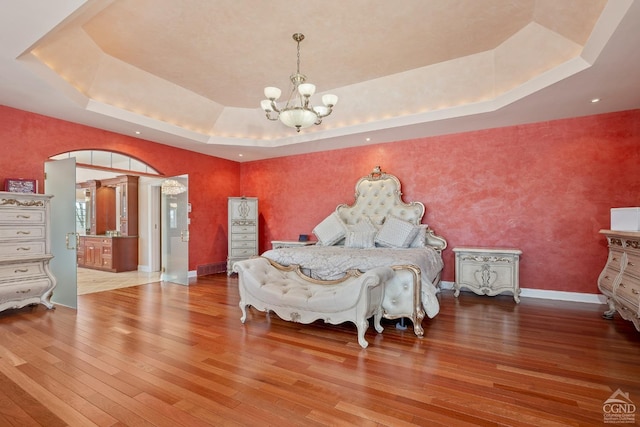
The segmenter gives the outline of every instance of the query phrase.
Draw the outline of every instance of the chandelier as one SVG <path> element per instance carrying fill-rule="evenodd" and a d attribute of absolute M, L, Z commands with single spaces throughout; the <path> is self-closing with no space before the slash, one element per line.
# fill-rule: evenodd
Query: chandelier
<path fill-rule="evenodd" d="M 322 96 L 323 105 L 314 106 L 310 105 L 310 98 L 315 92 L 316 88 L 314 84 L 306 83 L 306 76 L 300 73 L 300 42 L 304 39 L 304 35 L 300 33 L 295 33 L 292 37 L 297 43 L 297 68 L 295 73 L 289 77 L 293 85 L 290 95 L 284 107 L 279 109 L 276 103 L 281 94 L 281 89 L 274 87 L 265 87 L 264 92 L 266 99 L 261 102 L 261 107 L 266 113 L 267 118 L 274 121 L 279 119 L 282 123 L 289 127 L 296 128 L 297 132 L 302 128 L 307 128 L 314 124 L 317 125 L 321 124 L 323 118 L 331 114 L 332 108 L 338 101 L 338 96 L 331 94 L 326 94 Z"/>
<path fill-rule="evenodd" d="M 171 195 L 175 195 L 183 193 L 187 190 L 186 186 L 177 181 L 173 179 L 167 179 L 162 182 L 161 186 L 161 190 L 162 194 Z"/>

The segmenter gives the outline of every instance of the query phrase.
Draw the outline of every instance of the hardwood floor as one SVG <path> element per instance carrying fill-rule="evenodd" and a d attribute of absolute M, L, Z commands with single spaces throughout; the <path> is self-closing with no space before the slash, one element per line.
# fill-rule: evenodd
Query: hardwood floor
<path fill-rule="evenodd" d="M 135 271 L 115 273 L 85 268 L 77 267 L 77 294 L 80 295 L 116 289 L 159 281 L 161 272 L 147 272 Z"/>
<path fill-rule="evenodd" d="M 353 324 L 335 326 L 319 322 L 309 325 L 295 324 L 251 309 L 246 325 L 240 323 L 236 277 L 227 278 L 225 274 L 201 277 L 189 287 L 160 282 L 79 296 L 77 312 L 62 306 L 50 311 L 39 305 L 0 313 L 0 426 L 145 426 L 214 426 L 229 425 L 317 426 L 338 425 L 386 426 L 420 425 L 425 426 L 503 425 L 521 426 L 603 425 L 603 404 L 618 388 L 640 407 L 640 335 L 631 324 L 617 317 L 611 322 L 600 317 L 605 306 L 524 298 L 518 306 L 510 296 L 482 297 L 465 292 L 456 300 L 450 290 L 440 294 L 441 312 L 433 319 L 424 319 L 425 339 L 416 338 L 411 329 L 397 330 L 391 321 L 384 322 L 385 330 L 381 335 L 368 328 L 369 348 L 360 349 Z"/>

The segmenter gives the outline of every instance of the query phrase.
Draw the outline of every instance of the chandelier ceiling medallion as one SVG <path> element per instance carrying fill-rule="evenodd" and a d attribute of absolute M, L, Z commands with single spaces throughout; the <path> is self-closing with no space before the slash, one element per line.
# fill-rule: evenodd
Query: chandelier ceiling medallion
<path fill-rule="evenodd" d="M 338 102 L 338 96 L 331 94 L 326 94 L 322 96 L 323 105 L 314 106 L 310 105 L 310 98 L 315 92 L 316 88 L 314 84 L 306 83 L 306 76 L 300 73 L 300 42 L 304 39 L 304 35 L 300 33 L 294 33 L 293 38 L 297 43 L 297 68 L 295 73 L 289 77 L 293 85 L 290 95 L 284 107 L 278 108 L 276 102 L 279 98 L 281 94 L 281 89 L 274 87 L 265 87 L 264 92 L 266 99 L 261 101 L 261 107 L 266 113 L 267 118 L 274 121 L 279 119 L 282 123 L 289 127 L 295 128 L 300 133 L 300 129 L 321 124 L 323 118 L 331 114 L 333 106 Z"/>

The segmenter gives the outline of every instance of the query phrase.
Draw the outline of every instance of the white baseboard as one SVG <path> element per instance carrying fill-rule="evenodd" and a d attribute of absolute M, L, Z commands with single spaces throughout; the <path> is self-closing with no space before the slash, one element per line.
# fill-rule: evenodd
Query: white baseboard
<path fill-rule="evenodd" d="M 550 290 L 546 290 L 525 288 L 521 288 L 520 298 L 525 297 L 565 301 L 600 304 L 606 304 L 606 298 L 604 295 L 596 294 L 572 292 Z M 441 281 L 440 284 L 440 289 L 445 290 L 454 290 L 453 282 Z"/>
<path fill-rule="evenodd" d="M 138 271 L 143 272 L 151 272 L 150 266 L 142 265 L 138 265 Z M 188 278 L 193 278 L 197 277 L 197 271 L 195 270 L 191 271 L 188 271 Z"/>

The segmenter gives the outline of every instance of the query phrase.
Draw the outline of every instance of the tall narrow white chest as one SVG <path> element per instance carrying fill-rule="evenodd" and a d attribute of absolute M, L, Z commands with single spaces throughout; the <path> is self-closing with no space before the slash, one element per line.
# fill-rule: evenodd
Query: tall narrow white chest
<path fill-rule="evenodd" d="M 228 249 L 227 274 L 231 275 L 233 271 L 233 264 L 238 261 L 250 258 L 258 254 L 258 199 L 250 197 L 230 197 L 228 200 Z"/>
<path fill-rule="evenodd" d="M 5 192 L 0 192 L 0 311 L 23 307 L 27 305 L 41 303 L 47 307 L 52 308 L 51 297 L 56 281 L 49 268 L 49 263 L 52 258 L 50 236 L 50 200 L 52 196 L 36 194 L 28 194 Z"/>

